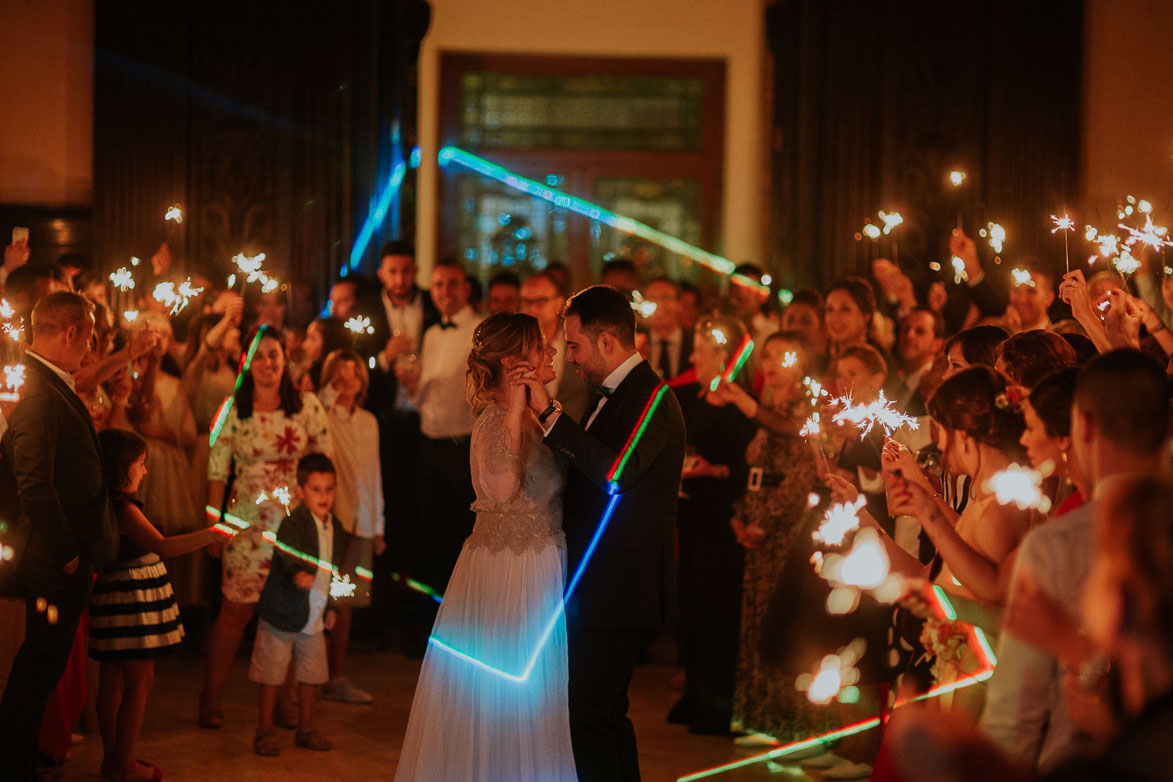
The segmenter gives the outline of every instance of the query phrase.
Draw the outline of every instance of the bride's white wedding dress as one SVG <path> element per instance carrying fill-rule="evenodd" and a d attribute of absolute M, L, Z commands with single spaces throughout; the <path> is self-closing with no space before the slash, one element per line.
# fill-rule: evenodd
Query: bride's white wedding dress
<path fill-rule="evenodd" d="M 566 471 L 555 455 L 541 443 L 540 431 L 530 422 L 524 429 L 520 451 L 510 451 L 505 409 L 490 405 L 476 421 L 471 439 L 471 463 L 477 516 L 473 532 L 464 544 L 440 607 L 418 681 L 395 782 L 576 782 L 568 719 L 566 629 L 561 610 L 566 562 L 561 500 Z"/>

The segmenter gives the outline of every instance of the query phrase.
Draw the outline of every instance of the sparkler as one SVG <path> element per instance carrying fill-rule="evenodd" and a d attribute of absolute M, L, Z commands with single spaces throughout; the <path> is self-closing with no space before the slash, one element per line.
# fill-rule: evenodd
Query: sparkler
<path fill-rule="evenodd" d="M 980 229 L 979 234 L 983 237 L 987 238 L 989 245 L 996 255 L 1002 253 L 1006 237 L 1006 231 L 1000 224 L 992 222 L 988 222 L 986 228 Z"/>
<path fill-rule="evenodd" d="M 0 324 L 0 330 L 13 341 L 18 343 L 22 341 L 24 333 L 24 320 L 22 317 L 17 325 L 7 322 Z"/>
<path fill-rule="evenodd" d="M 110 282 L 121 292 L 126 292 L 135 288 L 135 280 L 133 274 L 127 267 L 123 266 L 118 269 L 109 275 Z"/>
<path fill-rule="evenodd" d="M 353 597 L 357 587 L 356 583 L 351 582 L 348 574 L 342 574 L 341 576 L 336 572 L 332 572 L 329 594 L 331 598 L 336 599 Z"/>
<path fill-rule="evenodd" d="M 274 489 L 272 493 L 272 499 L 280 503 L 283 507 L 287 516 L 290 514 L 291 494 L 290 489 L 286 486 L 281 486 Z"/>
<path fill-rule="evenodd" d="M 128 323 L 132 323 L 136 321 L 139 315 L 139 311 L 135 310 L 127 310 L 123 312 L 123 316 L 124 320 Z"/>
<path fill-rule="evenodd" d="M 951 264 L 954 274 L 954 278 L 955 284 L 961 284 L 961 282 L 968 280 L 968 274 L 966 270 L 964 260 L 958 256 L 952 256 L 951 260 Z"/>
<path fill-rule="evenodd" d="M 152 294 L 154 299 L 170 308 L 170 315 L 176 315 L 189 305 L 191 300 L 197 297 L 205 289 L 201 287 L 197 288 L 192 285 L 190 276 L 177 286 L 171 282 L 164 282 L 157 284 Z"/>
<path fill-rule="evenodd" d="M 1002 505 L 1014 505 L 1022 510 L 1033 509 L 1045 513 L 1051 508 L 1051 502 L 1042 489 L 1043 474 L 1036 470 L 1016 464 L 1010 466 L 992 476 L 986 483 L 985 488 L 994 494 L 998 503 Z"/>
<path fill-rule="evenodd" d="M 791 351 L 785 351 L 781 366 L 784 368 L 794 368 L 798 363 L 798 356 L 797 352 Z"/>
<path fill-rule="evenodd" d="M 181 224 L 183 221 L 183 213 L 181 207 L 178 205 L 173 205 L 166 211 L 164 219 L 165 221 L 169 221 L 173 220 L 176 224 Z"/>
<path fill-rule="evenodd" d="M 1015 287 L 1025 286 L 1036 287 L 1036 283 L 1032 278 L 1031 271 L 1021 268 L 1013 268 L 1011 273 Z"/>
<path fill-rule="evenodd" d="M 650 317 L 656 312 L 657 308 L 656 302 L 646 300 L 639 291 L 633 291 L 631 306 L 633 310 L 645 319 Z"/>
<path fill-rule="evenodd" d="M 846 555 L 832 554 L 812 558 L 817 574 L 831 585 L 832 589 L 827 598 L 826 606 L 827 612 L 837 616 L 856 610 L 862 592 L 870 592 L 879 602 L 891 603 L 900 597 L 903 587 L 903 580 L 899 574 L 890 573 L 888 556 L 875 529 L 865 528 L 856 533 L 850 550 Z"/>
<path fill-rule="evenodd" d="M 1141 266 L 1141 262 L 1133 256 L 1129 250 L 1126 248 L 1121 251 L 1120 255 L 1113 260 L 1113 264 L 1117 271 L 1126 276 L 1136 272 Z"/>
<path fill-rule="evenodd" d="M 236 276 L 234 273 L 229 275 L 226 282 L 226 286 L 229 291 L 235 286 L 236 280 Z"/>
<path fill-rule="evenodd" d="M 841 691 L 854 688 L 860 677 L 860 673 L 856 665 L 866 650 L 866 641 L 862 638 L 856 638 L 836 654 L 825 656 L 814 674 L 806 673 L 799 676 L 796 680 L 796 689 L 806 692 L 809 701 L 817 705 L 824 705 L 841 696 Z M 858 691 L 853 694 L 858 699 Z"/>
<path fill-rule="evenodd" d="M 1068 247 L 1068 233 L 1074 230 L 1074 222 L 1068 214 L 1064 214 L 1063 218 L 1055 215 L 1051 215 L 1051 219 L 1053 223 L 1052 234 L 1062 230 L 1063 232 L 1065 247 L 1065 260 L 1067 272 L 1070 272 L 1069 254 Z"/>
<path fill-rule="evenodd" d="M 1119 246 L 1120 238 L 1114 234 L 1101 234 L 1096 240 L 1100 248 L 1100 254 L 1106 258 L 1116 255 L 1120 250 Z"/>
<path fill-rule="evenodd" d="M 345 328 L 353 333 L 357 335 L 368 334 L 373 334 L 374 330 L 369 317 L 363 316 L 358 316 L 348 319 L 345 323 Z"/>
<path fill-rule="evenodd" d="M 799 431 L 800 436 L 819 436 L 822 432 L 819 412 L 814 412 L 805 422 L 803 426 Z"/>
<path fill-rule="evenodd" d="M 843 405 L 844 409 L 834 415 L 832 420 L 836 423 L 850 423 L 861 430 L 861 440 L 865 439 L 875 426 L 879 425 L 884 431 L 886 436 L 891 436 L 892 432 L 906 426 L 912 429 L 918 428 L 917 418 L 900 413 L 894 409 L 894 402 L 888 401 L 882 389 L 876 400 L 867 404 L 855 404 L 850 397 L 841 397 L 835 400 L 835 404 Z"/>
<path fill-rule="evenodd" d="M 960 188 L 967 178 L 965 171 L 955 169 L 950 171 L 948 174 L 948 179 L 951 185 L 955 188 Z"/>
<path fill-rule="evenodd" d="M 902 215 L 898 212 L 893 212 L 889 213 L 882 210 L 877 213 L 884 225 L 883 230 L 884 235 L 890 234 L 893 230 L 904 222 Z"/>
<path fill-rule="evenodd" d="M 0 299 L 0 318 L 7 320 L 12 318 L 15 313 L 14 309 L 6 299 Z"/>
<path fill-rule="evenodd" d="M 261 283 L 261 289 L 262 293 L 269 293 L 277 289 L 280 284 L 277 280 L 264 275 L 262 275 Z"/>
<path fill-rule="evenodd" d="M 0 401 L 12 402 L 19 401 L 20 397 L 20 390 L 24 384 L 25 380 L 25 367 L 22 363 L 13 365 L 5 365 L 3 368 L 6 392 L 0 393 Z"/>
<path fill-rule="evenodd" d="M 837 504 L 833 504 L 825 513 L 823 522 L 812 534 L 812 539 L 816 542 L 834 546 L 838 546 L 842 544 L 847 533 L 858 528 L 860 522 L 857 514 L 866 504 L 866 499 L 862 495 L 852 502 Z"/>
<path fill-rule="evenodd" d="M 1119 227 L 1130 233 L 1126 242 L 1130 247 L 1138 243 L 1146 245 L 1159 252 L 1164 247 L 1173 246 L 1173 241 L 1168 236 L 1168 227 L 1153 225 L 1152 216 L 1148 213 L 1144 226 L 1140 229 L 1133 228 L 1123 223 L 1119 223 Z"/>
<path fill-rule="evenodd" d="M 139 266 L 141 262 L 140 258 L 132 256 L 130 260 L 133 267 Z"/>
<path fill-rule="evenodd" d="M 870 222 L 867 222 L 857 236 L 860 238 L 866 237 L 873 240 L 877 240 L 882 234 L 881 228 Z"/>

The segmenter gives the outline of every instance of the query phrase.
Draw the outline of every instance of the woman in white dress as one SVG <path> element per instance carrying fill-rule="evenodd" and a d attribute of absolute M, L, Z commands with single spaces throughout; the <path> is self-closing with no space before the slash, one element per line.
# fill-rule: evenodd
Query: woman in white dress
<path fill-rule="evenodd" d="M 552 352 L 544 348 L 538 322 L 528 315 L 501 313 L 489 318 L 476 329 L 468 361 L 467 396 L 478 417 L 472 433 L 471 457 L 477 519 L 459 557 L 435 623 L 418 682 L 396 777 L 397 782 L 576 782 L 570 736 L 567 700 L 567 639 L 561 606 L 566 564 L 561 502 L 566 467 L 542 443 L 542 431 L 527 406 L 525 386 L 510 383 L 509 370 L 523 363 L 537 368 L 542 383 L 553 379 Z"/>

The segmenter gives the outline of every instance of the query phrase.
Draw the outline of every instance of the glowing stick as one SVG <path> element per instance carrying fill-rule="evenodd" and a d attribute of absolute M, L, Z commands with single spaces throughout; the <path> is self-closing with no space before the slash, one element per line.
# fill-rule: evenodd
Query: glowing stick
<path fill-rule="evenodd" d="M 265 332 L 258 330 L 247 351 L 242 357 L 240 365 L 232 394 L 224 399 L 217 413 L 216 418 L 210 431 L 209 444 L 213 447 L 226 420 L 228 413 L 242 384 L 244 375 L 250 368 L 252 359 Z"/>
<path fill-rule="evenodd" d="M 665 383 L 660 383 L 646 404 L 633 431 L 607 477 L 610 500 L 576 570 L 567 583 L 563 597 L 541 631 L 527 665 L 518 673 L 512 673 L 493 666 L 449 645 L 435 635 L 429 637 L 429 644 L 434 644 L 438 648 L 485 671 L 516 683 L 522 683 L 527 680 L 537 662 L 541 652 L 565 611 L 565 605 L 570 600 L 612 517 L 621 495 L 618 482 L 632 454 L 669 388 Z"/>
<path fill-rule="evenodd" d="M 721 380 L 727 383 L 733 382 L 737 375 L 748 359 L 754 348 L 754 341 L 746 334 L 734 355 L 732 360 L 723 370 L 721 374 L 714 378 L 710 383 L 709 390 L 715 392 Z M 722 333 L 714 330 L 714 336 Z"/>
<path fill-rule="evenodd" d="M 438 160 L 441 167 L 455 163 L 515 189 L 614 228 L 691 259 L 720 274 L 728 275 L 734 282 L 768 293 L 769 289 L 753 278 L 733 273 L 735 264 L 727 259 L 708 252 L 638 221 L 618 214 L 598 205 L 554 189 L 519 175 L 486 159 L 454 146 L 446 146 L 440 150 Z"/>
<path fill-rule="evenodd" d="M 371 212 L 368 215 L 355 240 L 350 253 L 349 270 L 353 271 L 357 269 L 375 233 L 381 226 L 395 196 L 400 189 L 406 173 L 406 167 L 401 161 L 393 169 L 387 184 Z"/>

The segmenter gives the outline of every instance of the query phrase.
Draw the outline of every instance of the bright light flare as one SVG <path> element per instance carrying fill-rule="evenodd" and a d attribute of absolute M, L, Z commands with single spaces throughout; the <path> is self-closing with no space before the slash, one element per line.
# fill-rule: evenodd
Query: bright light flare
<path fill-rule="evenodd" d="M 1067 213 L 1064 216 L 1060 217 L 1053 215 L 1050 216 L 1054 226 L 1051 231 L 1053 234 L 1061 230 L 1068 231 L 1074 231 L 1074 221 Z"/>
<path fill-rule="evenodd" d="M 836 423 L 848 423 L 860 429 L 861 435 L 860 440 L 865 439 L 875 426 L 879 425 L 884 431 L 886 436 L 891 436 L 892 432 L 907 426 L 911 429 L 918 429 L 917 418 L 900 413 L 894 409 L 894 402 L 888 401 L 882 389 L 874 402 L 865 404 L 855 404 L 850 397 L 841 397 L 835 400 L 836 404 L 841 405 L 845 408 L 834 415 L 832 420 Z"/>
<path fill-rule="evenodd" d="M 882 230 L 876 225 L 869 222 L 864 225 L 860 232 L 862 236 L 874 240 L 878 239 L 882 234 Z"/>
<path fill-rule="evenodd" d="M 997 223 L 992 222 L 988 222 L 987 227 L 980 230 L 979 234 L 987 239 L 992 250 L 996 253 L 1002 253 L 1006 239 L 1006 232 L 1003 226 Z"/>
<path fill-rule="evenodd" d="M 12 318 L 15 314 L 15 310 L 6 299 L 0 299 L 0 318 L 7 320 Z"/>
<path fill-rule="evenodd" d="M 1123 275 L 1130 275 L 1138 271 L 1141 266 L 1140 260 L 1134 257 L 1127 248 L 1122 251 L 1120 255 L 1113 260 L 1113 264 L 1117 271 Z"/>
<path fill-rule="evenodd" d="M 15 342 L 21 342 L 24 335 L 24 321 L 22 317 L 18 324 L 7 322 L 0 324 L 0 330 L 8 337 Z"/>
<path fill-rule="evenodd" d="M 248 256 L 243 253 L 239 253 L 233 257 L 232 261 L 242 275 L 246 275 L 246 282 L 250 283 L 256 281 L 262 277 L 261 267 L 266 257 L 265 253 L 261 253 L 255 256 Z"/>
<path fill-rule="evenodd" d="M 862 495 L 852 502 L 833 504 L 827 509 L 822 523 L 812 534 L 812 539 L 816 542 L 837 547 L 842 544 L 848 532 L 858 529 L 860 522 L 858 515 L 859 511 L 866 505 L 866 499 Z"/>
<path fill-rule="evenodd" d="M 820 415 L 818 412 L 814 412 L 806 421 L 799 431 L 800 436 L 806 437 L 811 436 L 818 436 L 822 433 Z"/>
<path fill-rule="evenodd" d="M 1051 509 L 1051 502 L 1042 489 L 1043 474 L 1035 469 L 1013 464 L 992 476 L 986 483 L 986 489 L 994 494 L 998 503 L 1002 505 L 1014 505 L 1022 510 L 1032 509 L 1045 513 Z"/>
<path fill-rule="evenodd" d="M 955 284 L 959 284 L 969 279 L 964 260 L 958 256 L 952 256 L 950 263 L 954 273 L 954 280 Z"/>
<path fill-rule="evenodd" d="M 650 317 L 657 311 L 657 302 L 646 300 L 639 291 L 633 291 L 631 306 L 635 312 L 645 319 Z"/>
<path fill-rule="evenodd" d="M 1032 278 L 1031 271 L 1021 268 L 1015 268 L 1011 270 L 1014 286 L 1019 287 L 1023 286 L 1036 287 L 1036 283 Z"/>
<path fill-rule="evenodd" d="M 857 665 L 866 650 L 866 641 L 862 638 L 857 638 L 834 654 L 825 656 L 814 673 L 805 673 L 796 678 L 796 689 L 806 692 L 809 701 L 817 705 L 824 705 L 841 696 L 841 691 L 858 683 L 861 677 Z"/>
<path fill-rule="evenodd" d="M 165 221 L 173 221 L 177 224 L 181 224 L 183 221 L 183 213 L 181 207 L 178 205 L 173 205 L 167 209 L 164 218 Z"/>
<path fill-rule="evenodd" d="M 893 212 L 889 213 L 882 210 L 877 214 L 883 223 L 883 234 L 888 235 L 905 221 L 899 212 Z"/>
<path fill-rule="evenodd" d="M 1138 243 L 1146 245 L 1156 251 L 1161 251 L 1162 248 L 1173 246 L 1173 241 L 1168 236 L 1168 227 L 1154 225 L 1151 214 L 1146 216 L 1145 225 L 1140 229 L 1135 229 L 1121 222 L 1118 226 L 1128 232 L 1129 236 L 1126 242 L 1130 247 Z"/>
<path fill-rule="evenodd" d="M 374 330 L 369 317 L 363 316 L 356 316 L 349 319 L 345 322 L 345 328 L 353 333 L 357 335 L 369 334 L 373 334 Z"/>
<path fill-rule="evenodd" d="M 791 351 L 785 351 L 781 366 L 784 368 L 792 368 L 798 365 L 798 356 L 797 352 Z"/>
<path fill-rule="evenodd" d="M 948 173 L 948 181 L 954 188 L 958 188 L 963 185 L 967 178 L 967 174 L 963 171 L 955 168 Z"/>
<path fill-rule="evenodd" d="M 109 275 L 109 279 L 116 289 L 122 292 L 126 292 L 135 288 L 135 281 L 132 271 L 124 266 L 119 268 L 114 272 Z"/>
<path fill-rule="evenodd" d="M 357 587 L 356 583 L 351 582 L 348 574 L 340 574 L 335 571 L 332 575 L 329 594 L 332 599 L 336 599 L 353 597 Z"/>
<path fill-rule="evenodd" d="M 137 320 L 139 315 L 139 311 L 135 310 L 127 310 L 123 312 L 123 316 L 124 320 L 128 323 L 132 323 Z"/>

